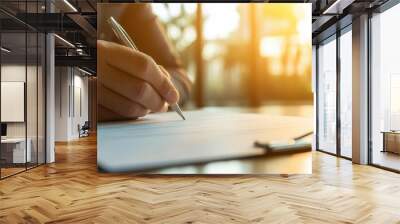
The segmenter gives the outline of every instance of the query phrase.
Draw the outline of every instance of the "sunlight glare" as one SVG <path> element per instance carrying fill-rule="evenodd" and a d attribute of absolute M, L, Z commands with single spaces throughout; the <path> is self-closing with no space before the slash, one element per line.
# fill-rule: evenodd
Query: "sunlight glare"
<path fill-rule="evenodd" d="M 283 39 L 284 38 L 277 36 L 279 37 L 264 37 L 261 39 L 260 48 L 260 54 L 264 57 L 279 57 L 282 55 Z"/>
<path fill-rule="evenodd" d="M 221 39 L 228 38 L 230 34 L 238 28 L 240 19 L 240 16 L 238 12 L 238 4 L 230 3 L 231 4 L 221 3 L 214 3 L 210 4 L 203 4 L 204 18 L 205 19 L 204 24 L 204 34 L 206 40 Z"/>

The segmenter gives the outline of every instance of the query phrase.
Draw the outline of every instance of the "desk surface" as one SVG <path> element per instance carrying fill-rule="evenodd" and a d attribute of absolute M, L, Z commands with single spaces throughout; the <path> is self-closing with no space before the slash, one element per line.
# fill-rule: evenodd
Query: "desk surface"
<path fill-rule="evenodd" d="M 311 173 L 311 153 L 301 153 L 273 156 L 275 162 L 266 162 L 273 157 L 264 155 L 264 150 L 253 147 L 253 142 L 257 140 L 265 142 L 273 140 L 293 138 L 313 129 L 312 118 L 281 116 L 262 115 L 251 113 L 234 113 L 220 110 L 206 113 L 202 111 L 186 112 L 189 120 L 183 121 L 173 119 L 176 114 L 172 113 L 150 115 L 145 119 L 133 122 L 125 122 L 103 123 L 98 126 L 98 163 L 103 170 L 111 172 L 154 170 L 150 173 L 199 174 L 264 173 L 268 170 L 274 173 Z M 232 160 L 239 158 L 251 157 L 252 156 L 262 157 L 256 159 Z M 203 165 L 189 166 L 182 166 L 186 164 L 199 164 Z M 153 170 L 155 168 L 170 167 L 174 168 Z M 225 160 L 217 162 L 211 162 L 217 160 Z"/>
<path fill-rule="evenodd" d="M 400 131 L 381 131 L 381 133 L 386 134 L 400 134 Z"/>
<path fill-rule="evenodd" d="M 6 139 L 1 139 L 1 143 L 10 143 L 12 144 L 15 143 L 13 144 L 18 143 L 25 142 L 26 139 L 24 138 L 4 138 Z M 27 141 L 31 140 L 29 138 L 28 137 Z"/>

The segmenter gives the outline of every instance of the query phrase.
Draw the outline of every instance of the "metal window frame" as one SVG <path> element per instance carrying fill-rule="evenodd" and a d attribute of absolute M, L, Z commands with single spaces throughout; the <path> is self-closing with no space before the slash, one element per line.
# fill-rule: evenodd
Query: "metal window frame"
<path fill-rule="evenodd" d="M 2 175 L 2 169 L 0 166 L 0 180 L 3 180 L 21 173 L 25 172 L 29 170 L 40 166 L 46 164 L 47 158 L 47 140 L 47 115 L 46 110 L 47 106 L 47 102 L 46 98 L 47 94 L 47 82 L 45 81 L 47 76 L 47 62 L 46 58 L 47 54 L 47 39 L 46 37 L 47 33 L 44 33 L 37 30 L 25 23 L 25 30 L 21 33 L 25 35 L 25 71 L 24 98 L 25 96 L 24 102 L 25 138 L 25 169 L 5 176 Z M 28 167 L 27 156 L 28 123 L 27 104 L 27 91 L 28 55 L 28 30 L 35 32 L 36 34 L 36 81 L 37 79 L 36 86 L 36 114 L 36 134 L 37 144 L 36 163 L 32 166 Z M 44 159 L 43 163 L 39 163 L 39 102 L 39 84 L 38 80 L 39 72 L 38 65 L 39 67 L 39 32 L 44 34 L 42 42 L 44 49 L 45 50 L 40 52 L 45 54 L 43 55 L 45 67 L 42 70 L 42 74 L 44 81 L 44 97 L 42 106 L 45 110 L 43 112 L 44 114 L 42 122 L 44 123 L 44 137 L 43 135 L 44 142 L 43 149 L 44 155 L 42 155 Z M 38 11 L 39 0 L 36 0 L 36 10 Z M 25 0 L 25 11 L 27 11 L 27 0 Z M 1 67 L 2 57 L 0 53 L 0 69 Z M 2 31 L 0 32 L 0 46 L 1 44 Z M 0 83 L 1 81 L 1 68 L 0 70 Z M 0 156 L 1 154 L 1 143 L 0 145 Z M 0 124 L 1 122 L 1 114 L 0 116 Z M 0 92 L 0 100 L 1 98 L 1 91 Z M 1 104 L 0 109 L 1 111 Z"/>
<path fill-rule="evenodd" d="M 317 121 L 316 130 L 316 151 L 322 152 L 331 155 L 342 158 L 348 160 L 352 161 L 352 158 L 342 155 L 341 144 L 341 126 L 340 107 L 341 99 L 340 94 L 341 70 L 340 59 L 341 61 L 340 54 L 340 41 L 341 36 L 348 32 L 352 31 L 351 30 L 352 23 L 346 24 L 342 27 L 339 23 L 340 21 L 333 26 L 336 26 L 336 32 L 330 35 L 325 37 L 319 41 L 316 45 L 316 105 L 315 103 L 316 109 L 316 123 Z M 325 44 L 331 41 L 336 41 L 336 62 L 335 60 L 336 66 L 336 126 L 336 152 L 334 153 L 324 150 L 319 147 L 319 114 L 319 102 L 320 96 L 319 89 L 319 55 L 318 50 L 321 43 Z M 351 17 L 345 17 L 344 20 L 347 20 Z"/>
<path fill-rule="evenodd" d="M 379 168 L 385 170 L 397 173 L 400 173 L 400 169 L 396 169 L 386 166 L 380 164 L 374 163 L 373 158 L 373 144 L 372 115 L 373 117 L 372 108 L 373 103 L 372 100 L 372 96 L 373 92 L 372 83 L 372 43 L 373 40 L 372 35 L 373 28 L 372 27 L 372 19 L 374 18 L 373 14 L 375 13 L 380 14 L 386 11 L 399 4 L 400 0 L 388 0 L 388 1 L 376 8 L 372 10 L 368 11 L 368 30 L 367 34 L 368 44 L 368 52 L 367 56 L 368 64 L 367 76 L 368 82 L 368 110 L 367 114 L 368 120 L 368 160 L 368 165 Z"/>
<path fill-rule="evenodd" d="M 352 32 L 352 23 L 350 23 L 337 31 L 337 62 L 336 60 L 337 66 L 337 118 L 337 149 L 337 153 L 340 158 L 343 158 L 348 160 L 352 160 L 352 157 L 344 156 L 342 153 L 342 147 L 341 143 L 342 143 L 341 135 L 342 129 L 341 108 L 341 104 L 342 100 L 341 95 L 341 86 L 342 76 L 341 57 L 341 53 L 340 49 L 341 43 L 341 37 L 348 32 Z"/>
<path fill-rule="evenodd" d="M 2 63 L 1 65 L 2 59 L 2 54 L 0 51 L 0 125 L 2 124 L 1 119 L 1 86 L 2 74 L 1 70 L 2 72 L 1 66 L 2 68 Z M 1 161 L 1 157 L 2 147 L 0 143 L 0 181 L 2 178 L 2 174 Z M 2 23 L 0 23 L 0 46 L 2 46 L 2 34 L 1 30 L 2 26 Z M 1 133 L 0 136 L 1 138 Z"/>
<path fill-rule="evenodd" d="M 367 63 L 368 69 L 367 68 L 368 92 L 368 106 L 367 104 L 368 110 L 368 122 L 367 126 L 368 130 L 368 153 L 368 159 L 367 164 L 374 167 L 397 173 L 400 173 L 400 170 L 395 169 L 378 164 L 373 163 L 372 121 L 372 91 L 373 93 L 372 84 L 372 28 L 371 21 L 373 17 L 373 13 L 382 13 L 400 3 L 400 0 L 389 0 L 377 8 L 375 8 L 367 11 L 368 15 L 368 29 L 367 33 L 368 47 Z M 319 148 L 319 130 L 318 126 L 319 120 L 319 114 L 318 110 L 319 106 L 319 62 L 319 56 L 318 51 L 320 44 L 330 38 L 334 34 L 326 36 L 316 44 L 316 104 L 315 102 L 316 110 L 316 151 L 322 152 L 331 155 L 349 160 L 353 160 L 351 158 L 341 155 L 340 138 L 340 133 L 341 129 L 340 122 L 340 102 L 340 88 L 338 86 L 336 95 L 337 99 L 336 111 L 337 120 L 336 118 L 337 126 L 337 131 L 336 129 L 337 137 L 336 145 L 337 147 L 336 154 L 329 152 L 323 150 Z M 340 44 L 340 36 L 345 33 L 348 26 L 353 25 L 351 23 L 337 31 L 335 39 L 336 41 L 336 47 L 338 48 Z M 338 67 L 338 59 L 337 62 L 337 77 L 339 77 L 336 81 L 336 85 L 340 85 L 340 65 Z M 339 57 L 339 64 L 340 62 L 340 49 L 336 51 L 337 60 Z"/>
<path fill-rule="evenodd" d="M 320 148 L 319 145 L 319 135 L 320 137 L 319 130 L 319 121 L 320 123 L 319 114 L 319 106 L 320 94 L 319 89 L 320 91 L 319 84 L 319 80 L 320 76 L 319 71 L 319 49 L 322 43 L 326 44 L 332 41 L 336 41 L 336 55 L 337 53 L 337 48 L 338 42 L 337 44 L 338 39 L 336 35 L 338 34 L 334 33 L 319 41 L 316 48 L 316 102 L 316 113 L 317 119 L 316 117 L 317 122 L 316 139 L 316 151 L 322 152 L 330 155 L 337 156 L 337 154 L 333 153 Z M 337 85 L 338 85 L 337 79 L 336 80 L 336 105 L 338 101 Z M 338 144 L 337 143 L 337 139 L 338 135 L 337 134 L 337 129 L 336 132 L 336 153 L 337 153 Z M 337 62 L 337 54 L 336 56 L 336 64 Z M 336 78 L 337 78 L 337 71 L 336 72 Z M 337 110 L 336 112 L 336 118 L 337 116 Z M 336 65 L 336 70 L 337 68 L 337 63 Z M 337 117 L 336 119 L 336 124 L 337 122 Z M 337 123 L 336 125 L 336 130 L 337 128 Z"/>

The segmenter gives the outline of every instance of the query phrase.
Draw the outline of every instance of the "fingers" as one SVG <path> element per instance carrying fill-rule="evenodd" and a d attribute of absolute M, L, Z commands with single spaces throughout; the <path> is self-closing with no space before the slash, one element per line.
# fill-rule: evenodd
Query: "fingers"
<path fill-rule="evenodd" d="M 170 102 L 168 103 L 173 104 L 179 101 L 180 96 L 179 95 L 179 90 L 178 92 L 174 84 L 172 83 L 170 74 L 169 73 L 163 66 L 159 65 L 158 67 L 165 77 L 167 77 L 168 81 L 173 85 L 175 90 L 177 94 L 177 100 L 173 102 Z"/>
<path fill-rule="evenodd" d="M 134 77 L 145 81 L 151 85 L 159 94 L 162 98 L 166 100 L 169 104 L 173 104 L 177 102 L 179 98 L 178 92 L 174 86 L 169 78 L 165 76 L 159 67 L 152 58 L 138 51 L 136 51 L 118 44 L 98 40 L 98 54 L 107 55 L 103 58 L 107 64 L 120 70 Z"/>
<path fill-rule="evenodd" d="M 149 110 L 148 110 L 141 105 L 135 102 L 130 101 L 128 98 L 122 96 L 107 88 L 100 84 L 99 85 L 99 97 L 98 104 L 107 109 L 115 114 L 117 114 L 122 117 L 129 119 L 140 117 L 144 116 L 149 113 Z"/>
<path fill-rule="evenodd" d="M 100 70 L 102 71 L 102 77 L 98 82 L 108 89 L 112 90 L 118 94 L 125 97 L 134 102 L 139 104 L 148 109 L 154 112 L 160 111 L 164 107 L 165 102 L 154 88 L 149 84 L 144 81 L 131 76 L 119 70 L 114 68 L 107 65 L 103 65 Z"/>
<path fill-rule="evenodd" d="M 145 115 L 151 111 L 155 112 L 168 111 L 168 105 L 165 101 L 171 104 L 175 103 L 179 98 L 178 93 L 171 81 L 168 72 L 162 67 L 157 65 L 150 57 L 131 49 L 127 49 L 116 44 L 109 43 L 102 41 L 98 41 L 99 91 L 99 116 L 101 120 L 116 120 L 137 118 Z M 110 58 L 118 58 L 122 60 L 110 60 Z M 130 56 L 131 63 L 125 59 Z M 124 56 L 123 54 L 116 56 L 121 52 L 127 54 Z"/>
<path fill-rule="evenodd" d="M 162 73 L 169 79 L 171 79 L 171 77 L 169 73 L 163 66 L 159 65 L 159 67 Z"/>
<path fill-rule="evenodd" d="M 167 112 L 168 110 L 168 105 L 166 102 L 163 106 L 158 112 Z"/>

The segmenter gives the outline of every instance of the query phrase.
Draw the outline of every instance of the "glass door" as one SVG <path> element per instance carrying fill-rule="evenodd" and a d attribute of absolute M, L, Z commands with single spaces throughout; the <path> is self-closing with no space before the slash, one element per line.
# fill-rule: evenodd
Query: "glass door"
<path fill-rule="evenodd" d="M 344 157 L 351 158 L 352 156 L 352 36 L 351 25 L 341 32 L 340 41 L 340 155 Z"/>
<path fill-rule="evenodd" d="M 26 40 L 26 32 L 13 32 L 7 33 L 3 32 L 1 35 L 1 45 L 2 49 L 1 56 L 1 120 L 2 127 L 1 148 L 1 174 L 3 178 L 26 170 L 26 162 L 30 162 L 31 156 L 31 152 L 27 143 L 26 95 L 27 68 L 26 64 L 27 56 Z"/>
<path fill-rule="evenodd" d="M 400 20 L 400 3 L 389 9 L 374 15 L 371 19 L 372 38 L 371 51 L 372 68 L 371 77 L 371 94 L 370 102 L 371 106 L 370 117 L 371 123 L 370 136 L 372 142 L 370 152 L 370 160 L 372 164 L 394 170 L 400 171 L 400 105 L 399 101 L 400 91 L 400 65 L 398 55 L 400 51 L 400 43 L 399 45 L 400 33 L 392 27 L 397 27 Z"/>
<path fill-rule="evenodd" d="M 318 67 L 318 100 L 317 104 L 318 106 L 317 110 L 318 114 L 318 150 L 324 151 L 330 153 L 336 154 L 337 145 L 336 144 L 336 99 L 336 78 L 337 74 L 336 67 L 336 34 L 319 45 L 317 54 L 318 60 L 317 59 Z"/>
<path fill-rule="evenodd" d="M 19 21 L 15 21 L 12 25 L 4 23 L 0 23 L 0 45 L 1 49 L 0 60 L 0 90 L 1 95 L 0 104 L 1 141 L 0 148 L 0 179 L 4 178 L 37 166 L 37 165 L 45 163 L 45 61 L 46 57 L 45 46 L 46 41 L 44 34 L 32 27 Z M 1 2 L 0 6 L 4 6 L 14 10 L 22 16 L 25 13 L 43 13 L 45 9 L 43 6 L 45 1 L 21 2 L 16 3 L 11 1 L 9 2 Z M 0 17 L 7 18 L 12 22 L 14 18 L 0 12 Z"/>

